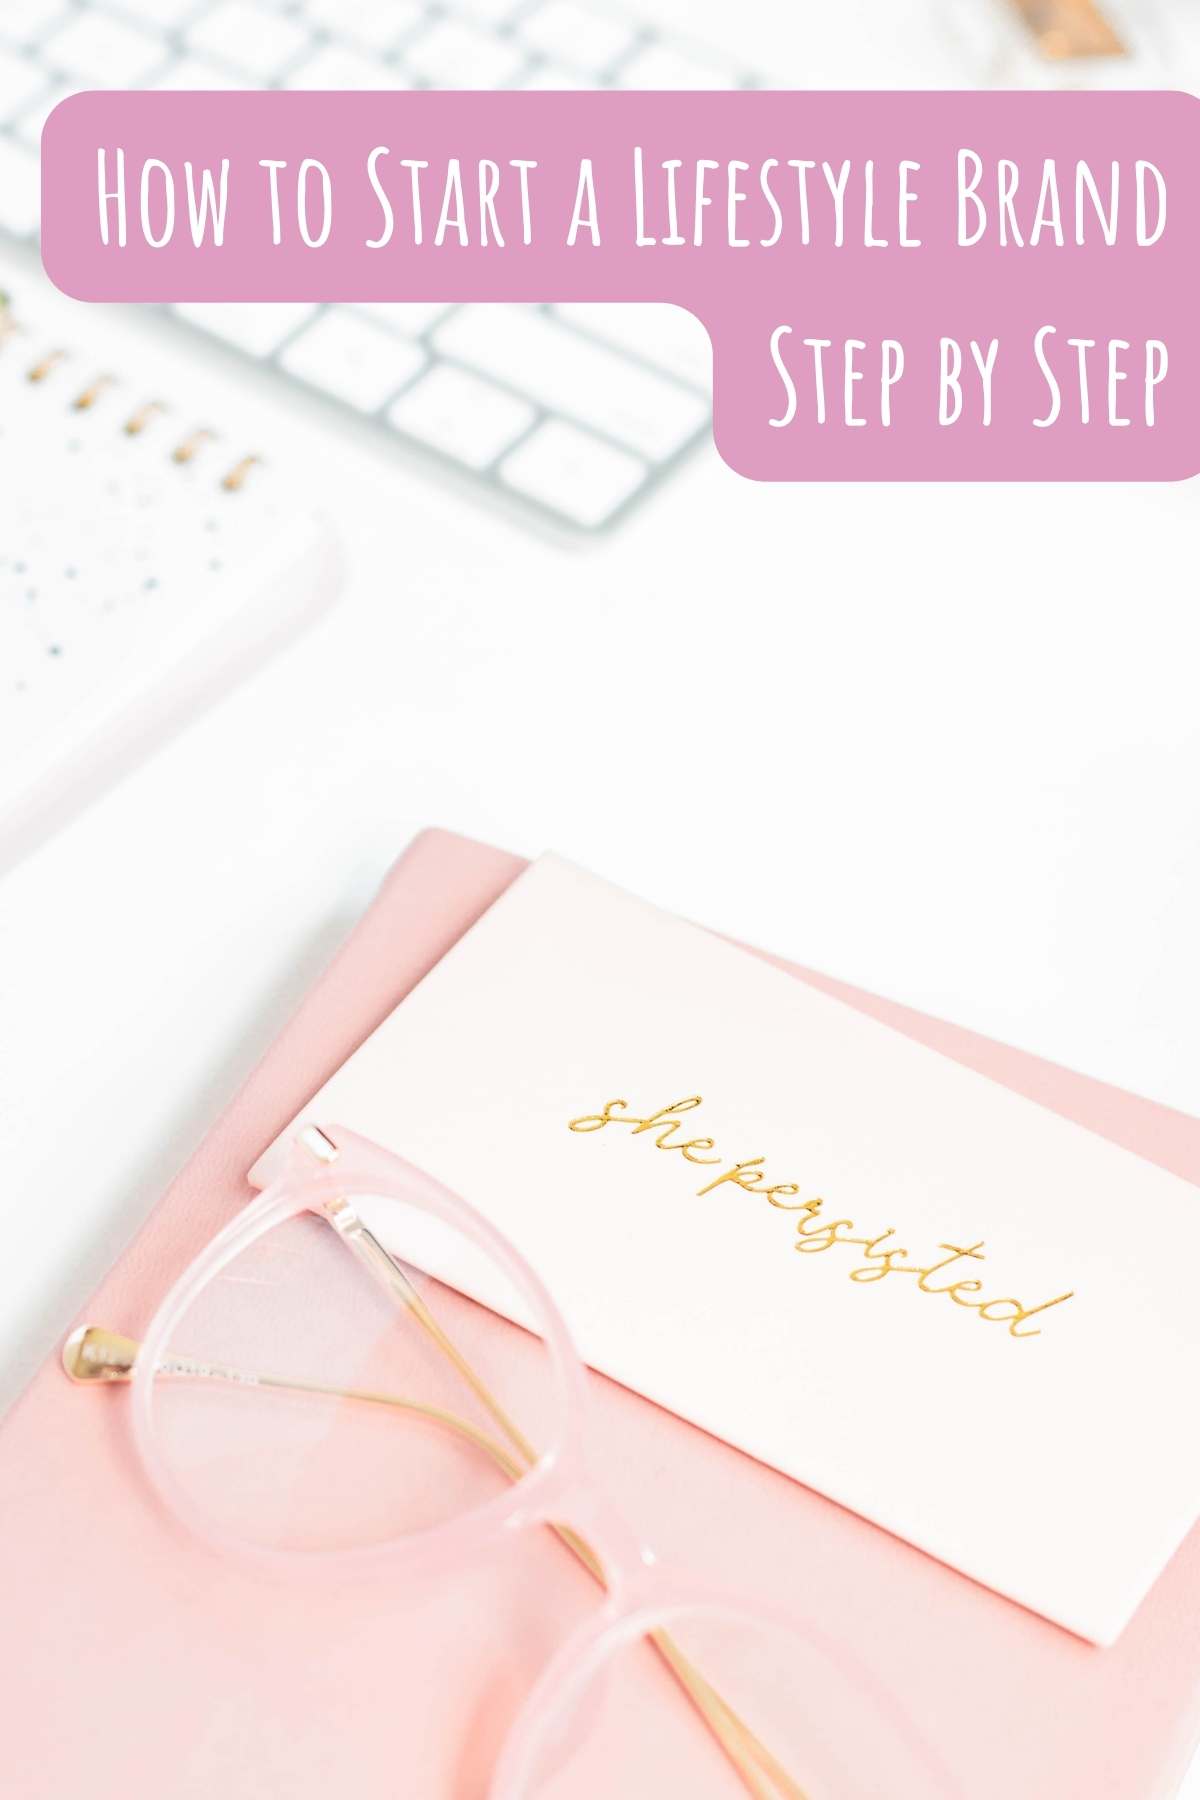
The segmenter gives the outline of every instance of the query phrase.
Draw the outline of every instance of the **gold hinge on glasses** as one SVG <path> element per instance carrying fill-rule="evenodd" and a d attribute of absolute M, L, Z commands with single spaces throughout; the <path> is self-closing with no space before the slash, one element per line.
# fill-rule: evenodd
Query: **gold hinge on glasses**
<path fill-rule="evenodd" d="M 63 1365 L 68 1376 L 75 1382 L 127 1381 L 131 1378 L 139 1347 L 135 1340 L 106 1329 L 86 1324 L 73 1332 L 64 1345 L 62 1355 Z"/>
<path fill-rule="evenodd" d="M 95 1325 L 84 1325 L 72 1332 L 63 1346 L 62 1361 L 66 1374 L 77 1383 L 130 1381 L 140 1346 L 134 1339 Z M 324 1163 L 332 1163 L 338 1155 L 337 1147 L 318 1127 L 308 1127 L 300 1134 L 301 1140 L 314 1158 Z M 4 303 L 4 296 L 0 293 L 0 308 Z"/>

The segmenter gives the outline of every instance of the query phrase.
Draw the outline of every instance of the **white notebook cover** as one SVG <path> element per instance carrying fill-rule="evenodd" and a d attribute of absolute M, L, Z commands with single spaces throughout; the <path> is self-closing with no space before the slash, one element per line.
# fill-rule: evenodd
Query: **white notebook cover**
<path fill-rule="evenodd" d="M 338 560 L 330 530 L 251 443 L 214 415 L 194 374 L 153 365 L 105 315 L 59 296 L 30 271 L 0 269 L 0 576 L 0 868 L 37 842 L 163 736 L 178 726 L 332 596 Z"/>
<path fill-rule="evenodd" d="M 878 1523 L 981 1582 L 1098 1644 L 1114 1640 L 1200 1511 L 1200 1445 L 1190 1425 L 1200 1350 L 1194 1270 L 1200 1249 L 1195 1187 L 726 943 L 550 856 L 524 873 L 297 1116 L 358 1130 L 428 1169 L 508 1232 L 552 1289 L 587 1361 L 618 1380 Z M 286 1131 L 251 1173 L 259 1182 L 276 1172 Z M 583 1129 L 612 1103 L 613 1123 Z"/>

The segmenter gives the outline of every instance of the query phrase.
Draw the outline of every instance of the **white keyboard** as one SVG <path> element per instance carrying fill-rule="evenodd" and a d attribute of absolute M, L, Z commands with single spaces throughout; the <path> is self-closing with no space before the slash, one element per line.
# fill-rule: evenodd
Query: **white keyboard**
<path fill-rule="evenodd" d="M 584 532 L 606 527 L 651 489 L 710 429 L 711 357 L 707 335 L 695 319 L 676 308 L 653 305 L 498 307 L 404 304 L 178 305 L 176 318 L 376 424 L 383 435 L 527 509 Z M 45 116 L 61 98 L 81 88 L 361 87 L 548 88 L 581 87 L 714 88 L 751 84 L 742 71 L 662 38 L 633 19 L 575 0 L 178 0 L 0 0 L 0 228 L 21 239 L 36 235 L 39 205 L 38 143 Z"/>

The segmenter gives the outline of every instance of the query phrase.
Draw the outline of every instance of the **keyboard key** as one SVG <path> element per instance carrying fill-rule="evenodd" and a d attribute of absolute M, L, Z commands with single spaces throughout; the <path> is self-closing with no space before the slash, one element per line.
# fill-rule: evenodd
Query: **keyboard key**
<path fill-rule="evenodd" d="M 705 400 L 698 394 L 628 362 L 624 357 L 567 329 L 544 314 L 498 305 L 460 308 L 435 334 L 435 346 L 444 354 L 491 375 L 541 403 L 607 433 L 652 459 L 668 458 L 704 426 L 709 412 Z"/>
<path fill-rule="evenodd" d="M 219 4 L 203 12 L 186 33 L 190 50 L 203 57 L 209 57 L 263 83 L 282 76 L 309 46 L 312 38 L 306 27 L 290 17 L 272 12 L 243 0 L 220 0 Z"/>
<path fill-rule="evenodd" d="M 698 319 L 676 306 L 653 303 L 573 303 L 554 306 L 554 317 L 588 331 L 618 348 L 630 350 L 704 390 L 711 388 L 712 356 L 708 333 Z"/>
<path fill-rule="evenodd" d="M 426 9 L 415 0 L 304 0 L 303 11 L 307 20 L 338 38 L 346 37 L 369 50 L 383 51 L 391 49 L 414 31 L 427 18 Z"/>
<path fill-rule="evenodd" d="M 31 235 L 37 230 L 40 214 L 40 164 L 37 152 L 8 138 L 0 137 L 0 226 L 19 237 Z"/>
<path fill-rule="evenodd" d="M 388 418 L 402 430 L 477 471 L 486 468 L 533 423 L 537 416 L 534 407 L 474 375 L 447 365 L 440 365 L 402 394 L 389 411 Z"/>
<path fill-rule="evenodd" d="M 476 28 L 464 22 L 447 19 L 435 24 L 405 47 L 404 64 L 414 77 L 434 87 L 465 89 L 483 89 L 506 86 L 523 68 L 526 58 L 513 42 Z"/>
<path fill-rule="evenodd" d="M 419 336 L 451 309 L 445 302 L 363 302 L 356 305 L 355 310 L 367 315 L 380 324 L 409 337 Z"/>
<path fill-rule="evenodd" d="M 171 30 L 197 11 L 197 0 L 113 0 L 116 9 L 143 24 L 165 30 Z"/>
<path fill-rule="evenodd" d="M 45 62 L 59 73 L 89 87 L 142 85 L 166 59 L 167 52 L 161 38 L 116 18 L 92 10 L 77 14 L 64 26 L 45 40 L 41 53 Z"/>
<path fill-rule="evenodd" d="M 306 302 L 246 303 L 198 302 L 177 304 L 172 310 L 183 320 L 254 356 L 267 357 L 317 311 L 316 305 Z"/>
<path fill-rule="evenodd" d="M 47 85 L 46 75 L 34 62 L 0 46 L 0 121 L 6 121 L 19 112 Z"/>
<path fill-rule="evenodd" d="M 639 488 L 649 472 L 639 459 L 563 421 L 549 420 L 516 447 L 500 466 L 501 480 L 515 491 L 584 527 L 595 528 L 606 522 Z"/>
<path fill-rule="evenodd" d="M 68 0 L 14 0 L 9 0 L 0 7 L 0 40 L 21 45 L 31 45 L 40 42 L 51 26 L 63 19 L 69 9 Z"/>
<path fill-rule="evenodd" d="M 544 56 L 586 73 L 597 74 L 606 70 L 636 42 L 636 34 L 633 28 L 617 16 L 600 12 L 570 0 L 549 0 L 548 4 L 521 18 L 519 28 L 520 37 L 532 49 Z"/>
<path fill-rule="evenodd" d="M 654 42 L 637 52 L 618 72 L 617 81 L 622 87 L 649 89 L 696 89 L 719 90 L 739 86 L 738 79 L 734 71 L 680 53 L 667 44 Z"/>
<path fill-rule="evenodd" d="M 156 89 L 169 91 L 182 90 L 227 90 L 239 87 L 238 78 L 231 71 L 216 64 L 191 57 L 181 57 L 161 71 L 153 84 Z"/>
<path fill-rule="evenodd" d="M 352 48 L 339 44 L 326 44 L 289 73 L 285 85 L 291 89 L 328 90 L 391 89 L 406 87 L 410 85 L 399 69 Z"/>
<path fill-rule="evenodd" d="M 540 62 L 526 71 L 514 85 L 528 91 L 568 91 L 588 88 L 589 83 L 577 73 L 563 68 L 560 64 Z"/>
<path fill-rule="evenodd" d="M 419 345 L 385 331 L 350 312 L 335 310 L 326 313 L 288 346 L 279 360 L 289 372 L 366 413 L 376 410 L 423 367 L 427 358 Z"/>
<path fill-rule="evenodd" d="M 466 16 L 478 21 L 494 25 L 508 21 L 518 9 L 521 0 L 445 0 L 444 10 Z"/>

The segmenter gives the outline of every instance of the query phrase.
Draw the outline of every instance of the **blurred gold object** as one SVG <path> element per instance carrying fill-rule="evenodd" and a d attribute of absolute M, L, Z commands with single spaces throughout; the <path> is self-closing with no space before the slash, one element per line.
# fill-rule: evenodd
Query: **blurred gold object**
<path fill-rule="evenodd" d="M 126 435 L 133 436 L 139 435 L 146 427 L 150 420 L 165 410 L 161 402 L 150 401 L 137 408 L 124 423 L 123 428 Z"/>
<path fill-rule="evenodd" d="M 205 427 L 192 432 L 172 450 L 172 460 L 179 464 L 186 464 L 192 461 L 205 443 L 212 441 L 214 433 Z"/>
<path fill-rule="evenodd" d="M 103 392 L 114 384 L 114 378 L 109 375 L 101 375 L 92 380 L 76 397 L 72 403 L 74 410 L 79 411 L 89 410 Z"/>
<path fill-rule="evenodd" d="M 65 358 L 67 353 L 61 349 L 53 349 L 42 356 L 27 370 L 27 379 L 32 383 L 38 383 L 46 379 L 49 375 Z"/>
<path fill-rule="evenodd" d="M 1011 0 L 1035 38 L 1042 53 L 1048 60 L 1057 61 L 1128 55 L 1127 48 L 1094 0 Z"/>
<path fill-rule="evenodd" d="M 71 1334 L 63 1348 L 62 1358 L 65 1371 L 75 1382 L 106 1381 L 128 1381 L 131 1377 L 139 1346 L 137 1342 L 121 1334 L 93 1325 L 83 1325 Z"/>
<path fill-rule="evenodd" d="M 221 486 L 225 491 L 236 492 L 243 487 L 252 468 L 261 462 L 261 458 L 252 454 L 244 457 L 226 473 L 221 482 Z"/>

